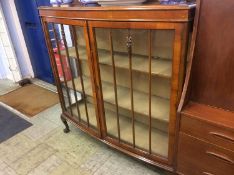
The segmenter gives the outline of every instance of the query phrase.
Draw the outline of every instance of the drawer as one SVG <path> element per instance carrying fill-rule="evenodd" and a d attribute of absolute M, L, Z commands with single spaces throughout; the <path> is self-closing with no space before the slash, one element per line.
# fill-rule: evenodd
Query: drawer
<path fill-rule="evenodd" d="M 234 131 L 231 131 L 231 129 L 228 129 L 224 127 L 212 124 L 206 121 L 202 121 L 202 120 L 191 117 L 188 116 L 183 114 L 181 120 L 181 126 L 180 131 L 198 138 L 209 142 L 219 146 L 223 147 L 232 151 L 234 151 Z"/>
<path fill-rule="evenodd" d="M 202 141 L 183 133 L 180 133 L 179 138 L 179 145 L 177 158 L 178 160 L 177 165 L 177 169 L 178 173 L 181 173 L 185 175 L 234 175 L 234 152 L 230 151 Z"/>

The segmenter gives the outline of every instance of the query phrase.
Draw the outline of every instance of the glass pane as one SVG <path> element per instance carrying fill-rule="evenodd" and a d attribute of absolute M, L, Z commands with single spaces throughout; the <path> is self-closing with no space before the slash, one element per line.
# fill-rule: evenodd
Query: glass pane
<path fill-rule="evenodd" d="M 86 52 L 86 42 L 84 38 L 84 31 L 83 27 L 63 25 L 61 24 L 50 24 L 51 26 L 50 35 L 54 51 L 55 58 L 60 81 L 63 88 L 64 99 L 67 111 L 75 121 L 83 124 L 94 129 L 97 129 L 97 123 L 94 102 L 93 96 L 92 85 L 90 75 L 89 64 Z"/>
<path fill-rule="evenodd" d="M 103 97 L 104 101 L 105 115 L 108 136 L 118 139 L 121 142 L 130 144 L 131 146 L 139 148 L 149 152 L 159 154 L 167 157 L 168 147 L 168 127 L 170 108 L 170 87 L 171 81 L 172 63 L 174 32 L 173 30 L 145 30 L 111 29 L 95 28 L 95 35 L 97 44 L 99 68 L 100 69 Z M 151 102 L 151 111 L 150 109 Z"/>

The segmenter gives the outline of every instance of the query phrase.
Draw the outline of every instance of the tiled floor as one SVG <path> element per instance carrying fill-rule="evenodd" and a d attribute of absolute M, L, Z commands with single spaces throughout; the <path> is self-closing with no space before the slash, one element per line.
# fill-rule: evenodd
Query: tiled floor
<path fill-rule="evenodd" d="M 20 86 L 16 84 L 10 80 L 0 80 L 0 95 L 2 95 L 19 87 Z"/>
<path fill-rule="evenodd" d="M 34 124 L 31 127 L 0 144 L 0 175 L 164 175 L 165 173 L 158 169 L 126 156 L 110 148 L 77 129 L 70 124 L 71 132 L 67 134 L 63 133 L 64 126 L 60 120 L 60 114 L 61 112 L 59 104 L 58 104 L 32 118 L 28 118 L 22 115 L 20 116 Z M 0 80 L 0 93 L 3 94 L 16 87 L 11 82 Z"/>

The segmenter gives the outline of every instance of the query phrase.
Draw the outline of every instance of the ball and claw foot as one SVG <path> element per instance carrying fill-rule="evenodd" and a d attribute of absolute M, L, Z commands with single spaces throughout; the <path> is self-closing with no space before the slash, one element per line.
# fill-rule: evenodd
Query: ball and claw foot
<path fill-rule="evenodd" d="M 65 128 L 63 131 L 65 132 L 63 133 L 69 133 L 70 131 L 70 129 L 69 128 Z"/>
<path fill-rule="evenodd" d="M 66 120 L 67 119 L 64 119 L 61 115 L 61 119 L 65 126 L 65 127 L 64 131 L 63 129 L 64 133 L 69 133 L 70 131 L 69 126 Z"/>

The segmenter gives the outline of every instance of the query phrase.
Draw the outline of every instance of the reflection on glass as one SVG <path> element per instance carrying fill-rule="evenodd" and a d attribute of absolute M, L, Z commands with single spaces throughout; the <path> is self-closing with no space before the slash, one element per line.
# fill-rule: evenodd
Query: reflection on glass
<path fill-rule="evenodd" d="M 92 86 L 91 82 L 89 69 L 88 60 L 85 47 L 86 47 L 86 42 L 84 38 L 84 31 L 83 27 L 78 27 L 59 24 L 54 24 L 56 25 L 52 25 L 52 30 L 51 41 L 53 42 L 54 52 L 57 68 L 59 76 L 63 89 L 64 99 L 67 111 L 70 113 L 74 120 L 83 124 L 96 130 L 97 126 L 96 114 L 92 90 Z"/>
<path fill-rule="evenodd" d="M 170 107 L 170 88 L 172 68 L 173 43 L 174 37 L 174 31 L 170 30 L 151 30 L 150 40 L 149 37 L 149 30 L 108 29 L 96 28 L 95 34 L 97 45 L 99 67 L 101 76 L 102 90 L 104 102 L 106 124 L 108 136 L 115 138 L 121 142 L 130 144 L 131 146 L 143 149 L 151 153 L 155 153 L 167 157 L 168 147 L 168 126 Z M 149 107 L 151 101 L 151 121 L 149 117 Z M 149 72 L 149 62 L 151 59 L 151 72 Z M 149 87 L 149 80 L 151 77 L 151 88 Z M 151 89 L 151 96 L 148 94 Z M 130 48 L 126 47 L 130 45 Z"/>

